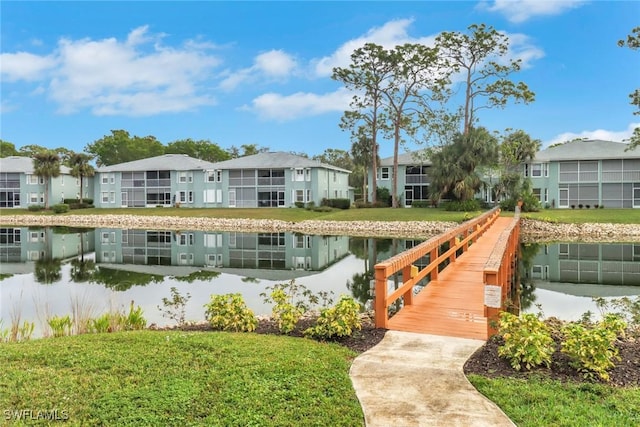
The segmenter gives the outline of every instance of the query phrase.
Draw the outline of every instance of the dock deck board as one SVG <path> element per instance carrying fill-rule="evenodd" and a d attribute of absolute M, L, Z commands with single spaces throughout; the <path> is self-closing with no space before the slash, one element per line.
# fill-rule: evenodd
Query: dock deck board
<path fill-rule="evenodd" d="M 499 217 L 495 222 L 468 250 L 438 274 L 438 278 L 430 283 L 418 294 L 414 297 L 412 305 L 403 307 L 399 312 L 389 319 L 389 329 L 392 330 L 486 340 L 488 336 L 487 320 L 484 316 L 484 294 L 483 269 L 502 232 L 511 222 L 513 218 Z"/>

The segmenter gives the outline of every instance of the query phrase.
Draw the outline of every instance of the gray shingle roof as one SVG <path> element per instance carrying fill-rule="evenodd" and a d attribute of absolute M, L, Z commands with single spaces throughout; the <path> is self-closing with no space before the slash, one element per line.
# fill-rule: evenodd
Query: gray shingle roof
<path fill-rule="evenodd" d="M 209 162 L 202 160 L 193 158 L 184 154 L 166 154 L 164 155 L 122 163 L 98 168 L 96 172 L 108 172 L 125 171 L 130 172 L 137 171 L 170 170 L 180 171 L 201 170 L 211 170 L 216 168 L 214 163 Z"/>
<path fill-rule="evenodd" d="M 429 165 L 432 163 L 426 156 L 422 150 L 418 151 L 404 152 L 398 154 L 398 164 L 401 165 Z M 381 159 L 380 165 L 385 167 L 389 166 L 393 166 L 393 156 Z"/>
<path fill-rule="evenodd" d="M 334 166 L 322 163 L 319 161 L 310 159 L 285 152 L 265 152 L 257 154 L 215 163 L 215 169 L 258 169 L 281 168 L 322 168 L 345 172 L 349 173 L 350 171 Z"/>
<path fill-rule="evenodd" d="M 611 141 L 597 140 L 577 140 L 551 147 L 536 153 L 535 160 L 542 161 L 581 160 L 592 160 L 629 158 L 640 158 L 640 149 L 625 151 L 629 144 Z"/>
<path fill-rule="evenodd" d="M 29 157 L 17 156 L 8 156 L 10 157 L 0 158 L 0 172 L 9 173 L 18 173 L 33 174 L 34 170 L 33 163 L 33 159 Z M 62 174 L 70 174 L 70 170 L 67 166 L 61 165 L 60 170 Z"/>

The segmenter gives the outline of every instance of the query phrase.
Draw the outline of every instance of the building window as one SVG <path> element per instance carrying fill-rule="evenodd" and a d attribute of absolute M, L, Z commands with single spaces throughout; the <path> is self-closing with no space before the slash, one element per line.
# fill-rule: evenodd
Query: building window
<path fill-rule="evenodd" d="M 390 171 L 388 167 L 382 167 L 381 169 L 381 173 L 380 178 L 384 180 L 386 180 L 390 179 Z"/>
<path fill-rule="evenodd" d="M 306 181 L 311 181 L 311 169 L 305 169 L 305 177 Z"/>
<path fill-rule="evenodd" d="M 296 169 L 295 172 L 295 181 L 304 181 L 305 178 L 304 173 L 304 169 Z"/>
<path fill-rule="evenodd" d="M 178 177 L 178 182 L 181 183 L 189 183 L 193 182 L 193 176 L 192 172 L 179 172 Z"/>
<path fill-rule="evenodd" d="M 295 190 L 295 201 L 298 202 L 304 202 L 304 190 Z"/>
<path fill-rule="evenodd" d="M 337 174 L 334 170 L 333 175 L 333 182 L 336 182 L 337 180 Z"/>
<path fill-rule="evenodd" d="M 535 163 L 531 165 L 531 176 L 534 177 L 541 177 L 542 175 L 542 164 L 538 163 Z"/>
<path fill-rule="evenodd" d="M 306 202 L 310 202 L 312 200 L 311 196 L 312 194 L 310 189 L 307 189 L 306 192 Z"/>
<path fill-rule="evenodd" d="M 109 201 L 109 193 L 107 192 L 101 192 L 101 199 L 102 203 L 108 203 Z"/>
<path fill-rule="evenodd" d="M 193 191 L 189 191 L 188 194 L 188 203 L 193 203 L 194 199 L 194 196 Z"/>

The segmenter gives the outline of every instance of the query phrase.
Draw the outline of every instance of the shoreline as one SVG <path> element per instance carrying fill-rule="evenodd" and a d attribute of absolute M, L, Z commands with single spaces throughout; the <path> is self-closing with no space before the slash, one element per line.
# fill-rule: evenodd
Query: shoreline
<path fill-rule="evenodd" d="M 54 216 L 30 215 L 2 216 L 0 220 L 1 225 L 24 226 L 65 226 L 93 228 L 118 228 L 180 230 L 262 232 L 290 232 L 314 235 L 344 235 L 361 237 L 384 238 L 428 238 L 446 231 L 458 225 L 454 222 L 428 221 L 333 221 L 311 220 L 296 222 L 266 219 L 261 220 L 200 217 L 116 215 L 76 215 Z M 523 242 L 561 241 L 608 242 L 640 242 L 640 224 L 622 224 L 600 223 L 568 224 L 554 223 L 522 218 L 521 238 Z"/>

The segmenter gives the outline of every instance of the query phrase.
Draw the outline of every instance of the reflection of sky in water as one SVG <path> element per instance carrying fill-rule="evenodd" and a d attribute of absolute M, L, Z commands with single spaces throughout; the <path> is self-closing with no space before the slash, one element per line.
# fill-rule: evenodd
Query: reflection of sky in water
<path fill-rule="evenodd" d="M 256 282 L 242 282 L 243 277 L 224 273 L 209 281 L 196 280 L 191 284 L 168 277 L 161 283 L 151 283 L 145 286 L 134 286 L 125 291 L 114 291 L 98 284 L 70 282 L 70 264 L 63 264 L 61 271 L 61 280 L 52 284 L 40 284 L 35 282 L 33 273 L 15 275 L 0 281 L 0 319 L 3 319 L 3 327 L 7 328 L 11 322 L 12 313 L 20 313 L 22 319 L 36 322 L 36 330 L 41 330 L 41 324 L 47 316 L 72 314 L 72 301 L 80 302 L 81 306 L 93 308 L 94 317 L 108 311 L 112 308 L 128 310 L 131 301 L 142 307 L 148 324 L 168 324 L 172 321 L 162 317 L 158 305 L 162 306 L 162 297 L 170 298 L 170 287 L 176 287 L 181 295 L 192 294 L 186 308 L 186 320 L 202 321 L 205 319 L 203 305 L 209 301 L 211 294 L 241 293 L 247 304 L 257 315 L 269 315 L 272 305 L 264 304 L 263 299 L 259 294 L 265 291 L 265 287 L 284 282 L 260 279 Z M 364 271 L 364 261 L 350 255 L 321 272 L 296 279 L 296 283 L 304 285 L 315 293 L 322 291 L 333 291 L 335 301 L 342 294 L 350 294 L 346 285 L 353 275 Z"/>
<path fill-rule="evenodd" d="M 222 273 L 216 278 L 187 283 L 168 276 L 160 283 L 153 283 L 143 286 L 133 286 L 125 291 L 114 291 L 99 284 L 75 283 L 70 280 L 70 263 L 64 263 L 61 269 L 61 280 L 51 284 L 40 284 L 35 282 L 33 273 L 16 274 L 0 281 L 0 315 L 4 329 L 8 327 L 14 314 L 19 313 L 22 320 L 34 321 L 36 325 L 36 336 L 48 317 L 55 315 L 71 315 L 73 301 L 84 307 L 90 307 L 93 318 L 112 309 L 127 310 L 132 300 L 144 310 L 144 315 L 148 322 L 162 325 L 170 323 L 169 319 L 163 318 L 158 308 L 164 297 L 170 298 L 170 287 L 176 287 L 181 295 L 192 294 L 186 308 L 186 319 L 190 321 L 204 321 L 204 306 L 212 294 L 241 293 L 247 304 L 258 315 L 270 315 L 271 305 L 265 304 L 260 294 L 269 286 L 289 280 L 269 280 L 261 279 L 249 281 L 242 275 Z M 564 320 L 577 320 L 586 312 L 591 311 L 597 319 L 600 312 L 590 296 L 579 296 L 591 291 L 590 285 L 555 283 L 552 290 L 541 288 L 551 286 L 537 282 L 540 286 L 535 289 L 533 304 L 524 312 L 538 312 L 540 306 L 545 317 L 557 317 Z M 324 270 L 297 278 L 296 282 L 305 286 L 314 293 L 322 291 L 333 291 L 335 300 L 342 294 L 351 294 L 346 285 L 354 275 L 363 273 L 365 262 L 353 255 L 348 255 Z M 609 286 L 612 295 L 640 295 L 640 286 Z M 154 272 L 153 266 L 133 266 L 144 267 L 146 272 Z M 93 255 L 86 255 L 85 259 L 94 259 Z M 600 290 L 605 289 L 600 285 L 594 285 Z M 122 266 L 126 270 L 132 266 Z"/>

